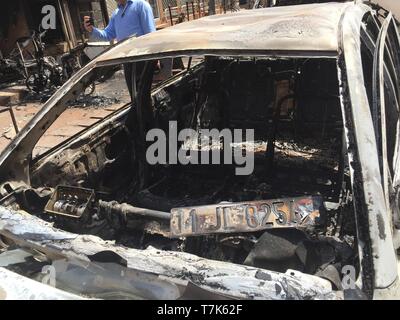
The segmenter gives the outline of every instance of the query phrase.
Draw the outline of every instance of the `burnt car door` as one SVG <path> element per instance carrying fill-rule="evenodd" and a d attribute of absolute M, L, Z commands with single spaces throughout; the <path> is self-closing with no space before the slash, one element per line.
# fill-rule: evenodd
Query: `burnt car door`
<path fill-rule="evenodd" d="M 349 122 L 349 133 L 347 138 L 350 166 L 354 169 L 353 184 L 359 206 L 356 210 L 357 230 L 360 243 L 363 283 L 374 296 L 382 298 L 386 294 L 385 290 L 389 288 L 395 288 L 398 275 L 396 248 L 397 231 L 394 227 L 394 218 L 398 209 L 394 207 L 396 203 L 389 191 L 393 189 L 393 178 L 397 168 L 393 165 L 391 173 L 389 169 L 394 160 L 398 135 L 396 129 L 398 122 L 398 64 L 398 44 L 394 42 L 396 35 L 392 33 L 388 39 L 389 30 L 393 31 L 392 15 L 383 10 L 378 10 L 364 13 L 359 22 L 354 24 L 344 17 L 343 47 L 345 51 L 347 84 L 349 88 L 352 110 L 345 116 Z M 381 120 L 384 112 L 384 121 Z M 393 42 L 388 45 L 389 40 Z"/>
<path fill-rule="evenodd" d="M 400 161 L 399 157 L 400 145 L 399 136 L 400 123 L 399 112 L 400 90 L 400 40 L 396 22 L 390 12 L 384 19 L 380 19 L 376 16 L 369 14 L 364 18 L 364 26 L 361 31 L 362 43 L 362 56 L 364 71 L 364 78 L 370 105 L 379 162 L 381 181 L 385 195 L 386 204 L 389 214 L 388 220 L 392 222 L 394 232 L 400 226 L 399 213 Z"/>
<path fill-rule="evenodd" d="M 396 230 L 399 225 L 399 208 L 400 166 L 399 151 L 400 153 L 399 134 L 400 125 L 399 112 L 400 90 L 400 44 L 399 35 L 396 22 L 390 12 L 382 23 L 378 36 L 374 53 L 373 62 L 372 89 L 372 103 L 371 110 L 374 123 L 375 136 L 377 143 L 377 150 L 379 157 L 382 183 L 385 194 L 387 209 L 393 214 L 389 217 L 393 223 Z"/>

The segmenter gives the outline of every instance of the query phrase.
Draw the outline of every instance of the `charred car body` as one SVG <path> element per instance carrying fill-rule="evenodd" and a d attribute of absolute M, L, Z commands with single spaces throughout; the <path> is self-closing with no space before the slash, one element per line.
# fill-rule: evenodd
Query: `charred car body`
<path fill-rule="evenodd" d="M 0 155 L 0 230 L 4 254 L 10 255 L 19 248 L 33 260 L 4 265 L 25 277 L 37 279 L 37 264 L 58 266 L 63 270 L 56 275 L 58 289 L 91 297 L 136 297 L 172 299 L 190 297 L 264 299 L 326 299 L 399 297 L 397 259 L 399 216 L 399 104 L 400 44 L 395 20 L 388 11 L 371 9 L 367 4 L 329 3 L 268 8 L 210 17 L 182 24 L 139 38 L 132 38 L 118 44 L 86 66 L 57 91 Z M 146 133 L 155 127 L 168 131 L 170 121 L 176 121 L 179 129 L 254 128 L 254 151 L 255 167 L 251 175 L 235 176 L 234 165 L 190 165 L 168 164 L 150 165 L 146 160 Z M 146 60 L 139 87 L 134 89 L 135 101 L 40 156 L 32 157 L 32 150 L 40 138 L 65 109 L 68 102 L 112 65 Z M 202 57 L 201 62 L 153 87 L 154 60 L 177 57 Z M 1 269 L 2 279 L 12 278 L 5 269 Z M 13 291 L 11 280 L 0 285 Z M 129 281 L 120 280 L 121 269 Z"/>

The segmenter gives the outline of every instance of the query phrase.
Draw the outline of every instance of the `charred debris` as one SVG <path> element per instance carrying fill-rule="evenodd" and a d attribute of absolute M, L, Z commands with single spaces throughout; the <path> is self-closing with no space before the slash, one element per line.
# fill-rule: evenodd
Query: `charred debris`
<path fill-rule="evenodd" d="M 159 250 L 182 251 L 210 259 L 225 261 L 282 272 L 292 269 L 329 279 L 336 289 L 341 289 L 341 267 L 350 263 L 358 268 L 351 185 L 343 135 L 343 125 L 336 60 L 327 58 L 285 59 L 206 57 L 204 61 L 151 89 L 153 63 L 147 63 L 137 95 L 137 101 L 127 114 L 96 133 L 91 139 L 75 137 L 74 142 L 50 151 L 34 161 L 30 167 L 31 186 L 14 190 L 0 200 L 0 204 L 15 210 L 23 209 L 53 223 L 55 227 L 79 234 L 92 234 L 132 248 L 143 249 L 151 246 Z M 234 165 L 148 165 L 145 160 L 145 132 L 152 128 L 162 128 L 167 131 L 170 120 L 177 121 L 179 128 L 218 128 L 250 128 L 255 130 L 255 141 L 246 142 L 255 144 L 255 169 L 249 176 L 235 176 Z M 12 189 L 11 183 L 2 189 Z"/>

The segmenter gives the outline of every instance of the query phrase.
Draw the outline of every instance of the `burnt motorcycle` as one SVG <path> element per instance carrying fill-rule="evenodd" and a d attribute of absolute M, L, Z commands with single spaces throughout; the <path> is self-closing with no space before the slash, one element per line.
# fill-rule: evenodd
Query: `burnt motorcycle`
<path fill-rule="evenodd" d="M 29 72 L 26 81 L 26 85 L 29 90 L 38 93 L 46 89 L 52 90 L 59 87 L 64 83 L 85 64 L 89 61 L 84 52 L 85 44 L 80 45 L 60 57 L 60 64 L 53 56 L 45 56 L 44 50 L 45 48 L 45 44 L 42 40 L 46 33 L 46 30 L 42 31 L 33 30 L 29 38 L 33 46 L 33 55 L 35 62 L 35 66 L 31 72 Z M 86 89 L 84 94 L 89 95 L 93 93 L 95 89 L 95 85 L 93 81 Z"/>

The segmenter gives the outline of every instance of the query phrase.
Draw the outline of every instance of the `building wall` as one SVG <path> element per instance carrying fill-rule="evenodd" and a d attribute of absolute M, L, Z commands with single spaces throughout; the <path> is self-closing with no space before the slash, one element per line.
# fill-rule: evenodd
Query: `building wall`
<path fill-rule="evenodd" d="M 1 8 L 9 15 L 15 16 L 15 19 L 11 19 L 8 21 L 3 23 L 9 23 L 6 29 L 6 33 L 0 37 L 0 49 L 3 55 L 7 56 L 16 45 L 16 40 L 21 37 L 29 35 L 29 29 L 26 18 L 24 7 L 22 1 L 16 0 L 19 4 L 15 7 L 12 8 L 14 12 L 10 12 L 6 7 Z M 3 6 L 7 6 L 7 4 L 2 4 Z M 0 21 L 1 24 L 4 21 Z"/>
<path fill-rule="evenodd" d="M 117 4 L 115 0 L 106 0 L 106 3 L 107 11 L 110 18 L 112 14 L 116 9 L 117 7 Z"/>
<path fill-rule="evenodd" d="M 393 12 L 393 13 L 398 20 L 400 20 L 400 0 L 373 0 L 370 2 L 377 3 L 383 7 Z"/>

